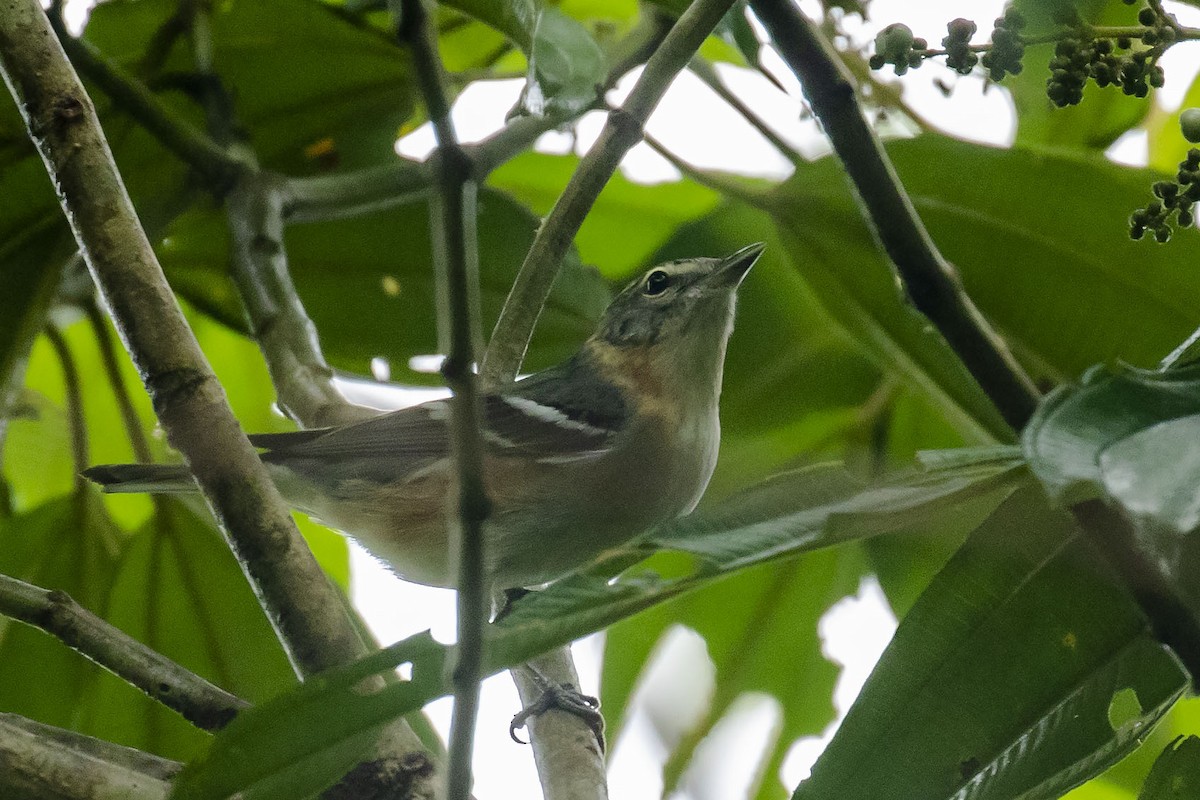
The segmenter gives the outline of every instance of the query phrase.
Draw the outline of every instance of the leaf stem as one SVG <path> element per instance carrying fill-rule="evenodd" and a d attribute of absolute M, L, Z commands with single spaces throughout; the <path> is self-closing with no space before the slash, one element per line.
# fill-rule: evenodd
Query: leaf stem
<path fill-rule="evenodd" d="M 73 478 L 74 488 L 77 493 L 85 489 L 87 482 L 82 474 L 90 464 L 88 431 L 84 417 L 81 384 L 77 365 L 70 348 L 58 327 L 52 323 L 45 326 L 44 332 L 56 355 L 61 367 L 65 388 L 65 406 L 71 434 L 74 473 Z"/>
<path fill-rule="evenodd" d="M 483 361 L 482 373 L 485 383 L 496 384 L 513 380 L 519 369 L 538 318 L 566 254 L 585 217 L 627 151 L 641 139 L 646 122 L 679 71 L 684 68 L 708 35 L 732 5 L 734 0 L 696 0 L 682 14 L 650 58 L 623 106 L 610 112 L 599 139 L 583 159 L 537 234 L 501 312 Z"/>
<path fill-rule="evenodd" d="M 875 229 L 902 282 L 903 288 L 914 307 L 928 318 L 953 349 L 1014 431 L 1023 428 L 1035 409 L 1040 393 L 963 289 L 956 268 L 941 255 L 916 212 L 882 146 L 864 118 L 856 100 L 854 83 L 813 25 L 790 0 L 751 0 L 751 7 L 768 32 L 775 47 L 802 84 L 805 94 L 856 188 L 866 216 Z"/>
<path fill-rule="evenodd" d="M 482 417 L 474 370 L 475 358 L 478 263 L 475 226 L 476 183 L 471 161 L 459 144 L 452 125 L 434 33 L 422 0 L 401 0 L 398 37 L 411 51 L 419 87 L 438 142 L 432 162 L 437 189 L 431 219 L 435 259 L 439 272 L 439 325 L 446 335 L 440 338 L 448 345 L 442 372 L 452 392 L 449 426 L 457 492 L 453 505 L 458 513 L 447 520 L 452 529 L 458 527 L 457 623 L 458 631 L 452 674 L 454 704 L 449 739 L 447 770 L 447 800 L 467 800 L 471 797 L 473 745 L 483 666 L 483 633 L 487 620 L 488 594 L 485 575 L 483 527 L 491 509 L 483 481 Z"/>
<path fill-rule="evenodd" d="M 192 724 L 203 730 L 214 731 L 226 726 L 249 703 L 225 691 L 134 639 L 81 606 L 65 592 L 47 590 L 4 575 L 0 575 L 0 613 L 40 629 L 145 693 L 152 699 L 177 712 Z"/>
<path fill-rule="evenodd" d="M 98 346 L 106 375 L 121 415 L 124 426 L 136 459 L 143 464 L 153 461 L 148 442 L 126 386 L 122 377 L 115 343 L 103 313 L 95 301 L 85 304 L 85 311 Z"/>

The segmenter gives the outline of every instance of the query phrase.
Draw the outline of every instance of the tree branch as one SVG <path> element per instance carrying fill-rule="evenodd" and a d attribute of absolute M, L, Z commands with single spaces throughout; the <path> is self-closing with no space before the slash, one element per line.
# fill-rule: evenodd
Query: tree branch
<path fill-rule="evenodd" d="M 306 427 L 322 427 L 353 422 L 377 415 L 379 411 L 350 403 L 333 384 L 333 371 L 324 359 L 315 327 L 306 312 L 291 279 L 283 237 L 283 196 L 278 180 L 261 173 L 246 173 L 226 196 L 226 212 L 233 242 L 232 272 L 255 338 L 266 359 L 279 404 L 288 415 Z"/>
<path fill-rule="evenodd" d="M 64 592 L 46 590 L 5 575 L 0 575 L 0 613 L 42 630 L 144 692 L 153 699 L 177 712 L 198 728 L 213 731 L 225 726 L 248 703 L 216 686 L 139 642 L 81 606 Z"/>
<path fill-rule="evenodd" d="M 162 800 L 170 794 L 171 781 L 181 768 L 181 764 L 69 731 L 37 723 L 14 714 L 0 712 L 0 796 L 25 800 Z"/>
<path fill-rule="evenodd" d="M 454 703 L 448 747 L 447 790 L 448 800 L 467 800 L 471 797 L 473 744 L 483 666 L 483 629 L 487 622 L 488 598 L 485 573 L 483 526 L 491 507 L 484 485 L 480 403 L 474 373 L 477 326 L 475 311 L 478 305 L 478 258 L 476 250 L 475 205 L 477 189 L 470 160 L 457 141 L 442 83 L 442 66 L 423 0 L 401 0 L 398 38 L 410 48 L 418 82 L 438 142 L 433 167 L 438 184 L 431 220 L 439 279 L 439 326 L 446 335 L 438 337 L 448 348 L 442 372 L 453 393 L 450 409 L 450 436 L 457 488 L 457 520 L 447 520 L 452 529 L 458 523 L 457 623 L 458 631 L 453 670 Z"/>
<path fill-rule="evenodd" d="M 503 308 L 484 357 L 482 372 L 486 383 L 501 383 L 514 378 L 524 357 L 534 327 L 567 252 L 586 215 L 627 151 L 641 139 L 647 121 L 673 79 L 732 5 L 732 0 L 695 0 L 677 21 L 650 59 L 623 106 L 610 112 L 599 139 L 584 158 L 539 230 Z"/>
<path fill-rule="evenodd" d="M 805 96 L 857 189 L 866 217 L 876 230 L 912 304 L 933 323 L 1013 429 L 1020 430 L 1032 414 L 1039 397 L 1037 389 L 962 288 L 956 269 L 941 255 L 918 216 L 878 138 L 867 123 L 857 103 L 853 81 L 813 25 L 790 0 L 751 0 L 751 7 L 768 32 L 776 49 L 803 85 Z"/>

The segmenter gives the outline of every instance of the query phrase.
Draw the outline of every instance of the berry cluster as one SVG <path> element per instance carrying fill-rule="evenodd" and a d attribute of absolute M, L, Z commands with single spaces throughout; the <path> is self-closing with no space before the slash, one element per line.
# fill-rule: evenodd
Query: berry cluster
<path fill-rule="evenodd" d="M 1158 199 L 1133 213 L 1130 218 L 1130 237 L 1135 240 L 1142 239 L 1147 232 L 1152 233 L 1156 241 L 1166 243 L 1173 233 L 1169 218 L 1174 214 L 1178 225 L 1185 227 L 1191 226 L 1195 220 L 1194 204 L 1200 200 L 1200 149 L 1192 148 L 1180 165 L 1175 181 L 1160 181 L 1153 184 L 1152 191 Z"/>
<path fill-rule="evenodd" d="M 1164 73 L 1157 61 L 1163 50 L 1156 48 L 1120 53 L 1121 50 L 1129 51 L 1133 44 L 1128 38 L 1122 37 L 1114 40 L 1104 38 L 1094 39 L 1083 27 L 1057 41 L 1054 55 L 1049 64 L 1051 75 L 1047 82 L 1047 96 L 1059 107 L 1078 104 L 1082 100 L 1083 89 L 1090 78 L 1101 88 L 1117 84 L 1127 96 L 1146 97 L 1151 87 L 1160 88 L 1164 81 Z"/>
<path fill-rule="evenodd" d="M 1009 74 L 1016 75 L 1022 71 L 1022 61 L 1025 51 L 1025 44 L 1021 36 L 1021 31 L 1025 26 L 1025 19 L 1017 9 L 1011 6 L 1005 10 L 1003 17 L 995 19 L 993 32 L 991 37 L 992 47 L 982 58 L 982 65 L 988 72 L 990 80 L 998 82 Z"/>
<path fill-rule="evenodd" d="M 924 59 L 928 43 L 924 38 L 915 38 L 910 28 L 902 23 L 895 23 L 887 26 L 878 33 L 875 39 L 875 53 L 869 60 L 870 67 L 877 70 L 888 64 L 893 64 L 896 75 L 903 75 L 911 68 L 919 67 Z"/>

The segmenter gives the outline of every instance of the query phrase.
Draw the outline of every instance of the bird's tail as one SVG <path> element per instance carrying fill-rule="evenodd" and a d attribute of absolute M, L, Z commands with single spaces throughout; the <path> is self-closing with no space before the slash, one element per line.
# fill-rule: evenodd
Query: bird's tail
<path fill-rule="evenodd" d="M 197 491 L 197 487 L 190 471 L 184 465 L 154 464 L 119 464 L 115 465 L 97 465 L 83 471 L 83 476 L 96 483 L 107 493 L 176 493 Z"/>

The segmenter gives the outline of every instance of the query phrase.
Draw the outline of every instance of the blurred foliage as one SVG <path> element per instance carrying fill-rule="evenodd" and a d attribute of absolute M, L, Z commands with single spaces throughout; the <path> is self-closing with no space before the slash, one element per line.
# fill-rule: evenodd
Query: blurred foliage
<path fill-rule="evenodd" d="M 873 576 L 902 620 L 891 646 L 797 797 L 1171 799 L 1194 779 L 1200 700 L 1180 700 L 1186 679 L 1060 507 L 1074 498 L 1100 496 L 1127 512 L 1145 545 L 1195 602 L 1198 373 L 1191 349 L 1156 367 L 1198 324 L 1200 243 L 1188 233 L 1162 248 L 1128 240 L 1125 217 L 1186 151 L 1174 116 L 1145 101 L 1089 87 L 1080 107 L 1051 110 L 1039 69 L 1007 80 L 1019 117 L 1015 146 L 995 149 L 932 132 L 886 146 L 913 203 L 978 306 L 1050 397 L 1026 432 L 1011 431 L 935 330 L 908 306 L 835 158 L 801 159 L 789 179 L 725 182 L 699 171 L 652 186 L 616 174 L 583 225 L 544 312 L 525 367 L 535 371 L 565 358 L 587 336 L 613 290 L 657 260 L 726 253 L 757 240 L 769 248 L 741 291 L 722 398 L 723 450 L 700 512 L 654 532 L 638 547 L 522 600 L 492 634 L 494 664 L 597 630 L 608 631 L 601 691 L 615 739 L 638 709 L 638 691 L 665 635 L 681 624 L 703 637 L 717 684 L 693 726 L 665 745 L 664 780 L 669 789 L 704 758 L 702 745 L 747 692 L 776 699 L 782 720 L 757 764 L 740 764 L 761 799 L 784 795 L 777 773 L 793 742 L 829 726 L 837 669 L 823 655 L 819 623 L 831 606 Z M 281 649 L 211 518 L 199 504 L 100 495 L 75 483 L 75 464 L 133 459 L 113 381 L 121 381 L 156 460 L 171 460 L 136 372 L 123 353 L 109 376 L 79 288 L 54 295 L 73 248 L 50 184 L 12 103 L 0 98 L 0 197 L 21 199 L 0 204 L 0 385 L 18 386 L 1 439 L 5 505 L 0 506 L 0 572 L 59 590 L 186 666 L 262 706 L 239 727 L 214 740 L 40 632 L 0 618 L 0 708 L 191 763 L 185 789 L 197 798 L 252 784 L 259 797 L 292 797 L 352 762 L 372 724 L 443 693 L 442 646 L 421 638 L 396 652 L 419 676 L 378 700 L 352 699 L 350 675 L 298 691 Z M 262 165 L 287 176 L 319 176 L 394 165 L 396 137 L 424 123 L 409 64 L 382 3 L 232 0 L 211 7 L 213 66 Z M 428 199 L 415 196 L 360 216 L 288 227 L 284 243 L 296 285 L 333 367 L 361 375 L 380 356 L 400 384 L 434 383 L 409 360 L 436 350 Z M 97 90 L 95 100 L 125 180 L 187 315 L 247 431 L 287 430 L 230 277 L 226 216 L 177 159 Z M 439 46 L 453 90 L 481 78 L 529 77 L 518 112 L 582 113 L 627 34 L 680 13 L 685 2 L 460 0 L 438 8 Z M 481 323 L 489 331 L 535 232 L 579 163 L 578 156 L 523 152 L 492 173 L 480 196 Z M 188 77 L 196 67 L 175 0 L 113 0 L 94 10 L 85 38 L 148 85 L 177 119 L 203 128 L 205 111 Z M 704 57 L 753 68 L 764 53 L 740 2 L 701 50 Z M 87 453 L 73 453 L 62 365 L 39 333 L 50 314 L 63 331 L 81 382 Z M 346 541 L 309 520 L 300 522 L 322 565 L 345 590 L 350 582 Z M 1118 166 L 1102 156 L 1113 140 L 1140 125 L 1149 131 L 1150 170 Z M 1092 23 L 1128 19 L 1121 0 L 1083 0 L 1071 5 Z M 1018 0 L 1033 29 L 1047 25 L 1048 5 Z M 1049 48 L 1029 47 L 1030 63 L 1049 57 Z M 1113 698 L 1133 701 L 1117 720 Z"/>

